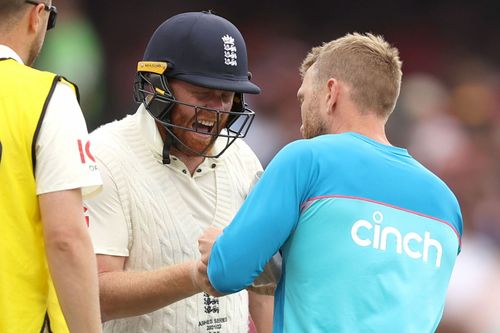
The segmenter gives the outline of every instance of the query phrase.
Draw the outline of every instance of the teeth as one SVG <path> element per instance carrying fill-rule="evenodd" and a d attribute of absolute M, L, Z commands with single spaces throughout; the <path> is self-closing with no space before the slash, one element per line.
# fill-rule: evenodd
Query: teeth
<path fill-rule="evenodd" d="M 198 120 L 198 123 L 202 125 L 210 127 L 214 126 L 215 122 L 211 121 L 203 120 Z"/>

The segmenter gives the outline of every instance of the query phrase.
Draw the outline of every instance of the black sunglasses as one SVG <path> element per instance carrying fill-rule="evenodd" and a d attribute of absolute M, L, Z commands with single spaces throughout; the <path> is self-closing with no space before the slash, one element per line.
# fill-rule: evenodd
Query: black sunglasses
<path fill-rule="evenodd" d="M 49 30 L 55 27 L 56 23 L 57 12 L 57 8 L 55 6 L 51 5 L 50 6 L 44 3 L 28 0 L 26 0 L 25 3 L 36 5 L 43 4 L 44 6 L 44 10 L 49 12 L 49 17 L 48 21 L 47 30 Z"/>

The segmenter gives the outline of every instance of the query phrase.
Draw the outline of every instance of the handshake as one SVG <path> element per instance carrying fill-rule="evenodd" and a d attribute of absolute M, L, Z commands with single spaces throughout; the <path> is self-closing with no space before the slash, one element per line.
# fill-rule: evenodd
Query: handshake
<path fill-rule="evenodd" d="M 211 226 L 209 226 L 199 238 L 198 241 L 199 251 L 201 256 L 199 260 L 194 263 L 192 270 L 192 281 L 196 288 L 198 288 L 200 292 L 205 292 L 215 297 L 225 296 L 225 294 L 215 289 L 212 285 L 209 279 L 207 270 L 211 252 L 216 239 L 222 233 L 222 229 Z M 282 260 L 281 255 L 278 253 L 272 257 L 264 268 L 264 269 L 248 288 L 249 289 L 259 294 L 268 295 L 273 295 L 277 284 L 281 277 L 281 268 Z"/>
<path fill-rule="evenodd" d="M 208 275 L 207 269 L 210 256 L 213 245 L 217 237 L 222 233 L 222 229 L 211 226 L 210 225 L 198 239 L 199 249 L 201 256 L 199 260 L 195 262 L 192 273 L 192 277 L 194 285 L 212 296 L 219 297 L 224 295 L 216 290 L 211 284 Z"/>

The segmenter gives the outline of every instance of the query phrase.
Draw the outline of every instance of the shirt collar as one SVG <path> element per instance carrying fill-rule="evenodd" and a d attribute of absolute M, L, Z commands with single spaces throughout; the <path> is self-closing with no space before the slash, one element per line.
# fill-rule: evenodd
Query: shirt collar
<path fill-rule="evenodd" d="M 163 141 L 160 134 L 153 117 L 148 113 L 143 104 L 141 104 L 137 112 L 140 131 L 148 146 L 155 156 L 161 158 L 163 149 Z"/>
<path fill-rule="evenodd" d="M 22 64 L 24 64 L 23 60 L 21 58 L 14 50 L 9 47 L 5 45 L 0 44 L 0 58 L 11 58 Z"/>

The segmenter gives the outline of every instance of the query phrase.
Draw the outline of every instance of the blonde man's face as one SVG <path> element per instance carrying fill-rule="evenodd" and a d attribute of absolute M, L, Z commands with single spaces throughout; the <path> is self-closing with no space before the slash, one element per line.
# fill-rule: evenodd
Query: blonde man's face
<path fill-rule="evenodd" d="M 327 133 L 327 127 L 324 115 L 321 110 L 321 93 L 318 86 L 314 81 L 315 70 L 313 65 L 306 71 L 301 85 L 297 93 L 297 97 L 300 105 L 302 122 L 301 131 L 303 138 L 308 139 Z"/>

